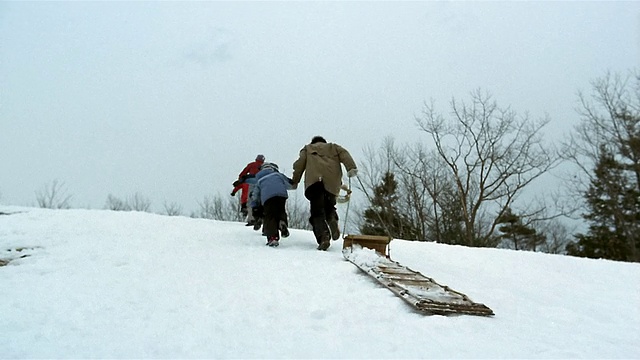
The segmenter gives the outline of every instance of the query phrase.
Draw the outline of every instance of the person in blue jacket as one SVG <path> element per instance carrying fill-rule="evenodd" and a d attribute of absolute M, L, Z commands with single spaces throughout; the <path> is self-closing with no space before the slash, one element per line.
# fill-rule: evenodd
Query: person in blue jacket
<path fill-rule="evenodd" d="M 263 233 L 267 238 L 267 245 L 274 247 L 279 245 L 280 236 L 285 237 L 289 237 L 288 224 L 288 220 L 286 210 L 286 201 L 288 197 L 288 190 L 292 189 L 292 180 L 283 174 L 279 172 L 277 164 L 271 163 L 264 163 L 261 169 L 256 175 L 256 181 L 251 196 L 251 205 L 255 210 L 262 204 Z"/>

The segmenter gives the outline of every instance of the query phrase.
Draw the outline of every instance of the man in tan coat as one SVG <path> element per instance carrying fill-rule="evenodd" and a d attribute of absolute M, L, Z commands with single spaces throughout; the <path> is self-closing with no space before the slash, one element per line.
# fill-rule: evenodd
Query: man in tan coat
<path fill-rule="evenodd" d="M 310 220 L 318 245 L 318 250 L 327 250 L 330 245 L 330 239 L 338 240 L 340 234 L 338 223 L 338 217 L 335 206 L 342 182 L 342 163 L 347 171 L 347 176 L 352 177 L 357 175 L 356 165 L 349 152 L 338 144 L 328 143 L 322 136 L 315 136 L 310 144 L 306 145 L 300 150 L 299 157 L 293 164 L 293 187 L 296 188 L 304 173 L 305 196 L 310 202 Z"/>

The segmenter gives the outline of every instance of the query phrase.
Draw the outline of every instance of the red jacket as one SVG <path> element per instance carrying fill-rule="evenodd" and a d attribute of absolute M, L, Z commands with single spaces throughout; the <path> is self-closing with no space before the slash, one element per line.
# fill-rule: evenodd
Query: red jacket
<path fill-rule="evenodd" d="M 237 185 L 234 184 L 233 194 L 242 189 L 241 199 L 241 203 L 247 203 L 248 199 L 249 191 L 249 184 L 245 183 L 244 181 L 246 177 L 252 177 L 260 171 L 260 168 L 264 161 L 255 161 L 248 164 L 239 174 L 238 179 Z"/>
<path fill-rule="evenodd" d="M 247 165 L 240 173 L 238 177 L 240 179 L 248 175 L 253 175 L 254 177 L 256 173 L 260 171 L 260 168 L 263 163 L 263 161 L 255 161 L 248 164 Z"/>

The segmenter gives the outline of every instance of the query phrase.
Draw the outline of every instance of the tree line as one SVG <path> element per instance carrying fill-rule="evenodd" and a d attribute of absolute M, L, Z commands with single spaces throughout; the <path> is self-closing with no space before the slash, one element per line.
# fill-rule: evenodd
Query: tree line
<path fill-rule="evenodd" d="M 362 234 L 389 235 L 393 238 L 477 247 L 496 247 L 634 262 L 640 261 L 640 125 L 640 73 L 631 70 L 628 75 L 609 73 L 593 81 L 589 93 L 578 93 L 578 125 L 561 141 L 555 144 L 542 132 L 551 120 L 547 117 L 533 120 L 528 113 L 520 114 L 509 107 L 501 107 L 487 91 L 474 90 L 466 100 L 452 99 L 447 112 L 438 111 L 433 101 L 425 103 L 420 115 L 414 119 L 416 128 L 425 134 L 425 140 L 414 144 L 397 144 L 393 138 L 385 138 L 380 146 L 371 146 L 365 149 L 365 158 L 359 161 L 360 172 L 354 187 L 366 196 L 365 204 L 354 210 L 359 215 L 352 221 Z M 217 195 L 205 198 L 189 216 L 228 221 L 242 221 L 237 200 Z M 70 199 L 62 182 L 55 181 L 35 194 L 39 206 L 49 208 L 69 208 Z M 105 203 L 105 209 L 149 211 L 151 201 L 139 194 L 120 199 L 110 194 Z M 295 195 L 287 202 L 291 228 L 309 229 L 308 210 L 304 199 Z M 574 170 L 562 178 L 563 187 L 549 194 L 530 190 L 561 164 Z M 165 215 L 184 215 L 180 204 L 164 202 Z M 562 220 L 579 218 L 589 226 L 585 231 L 577 231 Z"/>
<path fill-rule="evenodd" d="M 592 82 L 591 93 L 579 93 L 579 122 L 561 143 L 555 144 L 542 132 L 550 119 L 531 119 L 528 114 L 521 115 L 508 107 L 500 107 L 490 94 L 478 90 L 471 93 L 468 101 L 452 100 L 447 114 L 437 111 L 433 103 L 425 103 L 422 114 L 415 119 L 417 128 L 426 134 L 427 141 L 414 144 L 397 145 L 392 138 L 385 139 L 382 146 L 368 149 L 363 174 L 357 185 L 366 194 L 369 202 L 362 214 L 364 221 L 359 228 L 363 234 L 388 235 L 397 238 L 478 247 L 500 247 L 633 262 L 639 262 L 640 228 L 640 74 L 635 72 L 628 75 L 608 74 Z M 576 169 L 562 180 L 565 188 L 544 196 L 524 196 L 534 182 L 547 175 L 561 164 Z M 581 217 L 588 226 L 588 231 L 575 233 L 559 219 Z"/>

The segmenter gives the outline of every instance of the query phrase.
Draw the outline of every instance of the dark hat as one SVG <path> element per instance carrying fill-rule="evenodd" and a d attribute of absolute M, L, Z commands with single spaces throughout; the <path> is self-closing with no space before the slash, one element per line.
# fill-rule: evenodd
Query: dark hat
<path fill-rule="evenodd" d="M 321 136 L 314 136 L 311 141 L 311 144 L 314 144 L 319 142 L 326 143 L 328 142 Z"/>
<path fill-rule="evenodd" d="M 260 168 L 261 170 L 266 169 L 271 169 L 277 171 L 279 170 L 278 165 L 274 163 L 271 163 L 267 162 L 263 164 L 262 164 Z"/>
<path fill-rule="evenodd" d="M 265 159 L 264 155 L 260 154 L 258 155 L 257 156 L 255 160 L 258 161 L 263 162 Z"/>

